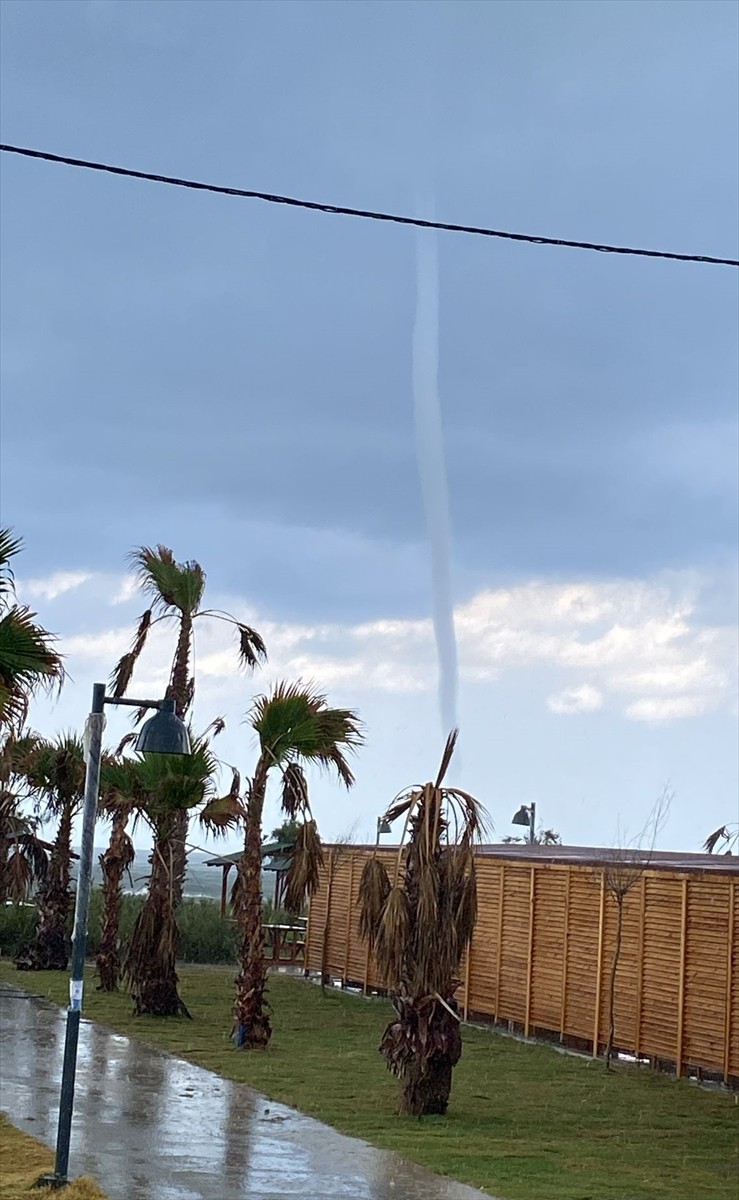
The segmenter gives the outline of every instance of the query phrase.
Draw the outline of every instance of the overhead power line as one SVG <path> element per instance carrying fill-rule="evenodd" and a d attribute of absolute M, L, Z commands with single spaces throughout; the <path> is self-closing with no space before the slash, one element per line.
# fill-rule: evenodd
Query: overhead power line
<path fill-rule="evenodd" d="M 710 256 L 661 251 L 509 232 L 482 227 L 443 222 L 299 199 L 288 196 L 213 184 L 158 174 L 6 144 L 0 144 L 0 152 L 126 177 L 165 184 L 182 188 L 251 199 L 303 209 L 421 228 L 468 234 L 531 244 L 564 247 L 614 254 L 739 267 L 739 260 Z"/>

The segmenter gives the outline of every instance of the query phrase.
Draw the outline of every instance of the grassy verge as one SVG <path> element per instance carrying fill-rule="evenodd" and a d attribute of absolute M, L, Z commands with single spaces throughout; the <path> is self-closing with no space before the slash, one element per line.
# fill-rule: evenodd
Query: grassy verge
<path fill-rule="evenodd" d="M 448 1118 L 398 1119 L 393 1112 L 396 1087 L 376 1048 L 390 1008 L 385 1000 L 363 1000 L 334 990 L 323 998 L 319 989 L 298 979 L 274 975 L 270 984 L 275 1036 L 267 1053 L 236 1052 L 229 1042 L 234 969 L 221 967 L 181 967 L 182 994 L 195 1020 L 132 1018 L 128 996 L 96 993 L 91 974 L 84 1003 L 87 1016 L 234 1080 L 247 1082 L 263 1093 L 377 1145 L 394 1150 L 417 1162 L 509 1200 L 735 1200 L 739 1159 L 738 1114 L 734 1098 L 630 1067 L 606 1076 L 602 1064 L 560 1055 L 546 1046 L 528 1046 L 484 1030 L 464 1029 L 464 1055 L 457 1070 Z M 0 963 L 0 978 L 66 1003 L 67 978 L 54 972 L 20 976 L 8 963 Z"/>
<path fill-rule="evenodd" d="M 0 1113 L 0 1200 L 36 1200 L 40 1197 L 51 1195 L 51 1189 L 33 1189 L 33 1184 L 43 1174 L 53 1170 L 54 1154 L 43 1144 L 15 1127 Z M 105 1200 L 104 1195 L 90 1178 L 83 1177 L 72 1182 L 61 1192 L 55 1193 L 69 1200 Z"/>

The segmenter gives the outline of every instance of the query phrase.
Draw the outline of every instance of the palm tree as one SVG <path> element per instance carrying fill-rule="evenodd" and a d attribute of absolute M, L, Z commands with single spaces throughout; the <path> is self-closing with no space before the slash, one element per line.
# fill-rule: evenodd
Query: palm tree
<path fill-rule="evenodd" d="M 75 735 L 67 732 L 52 742 L 33 735 L 17 739 L 8 749 L 13 768 L 24 778 L 46 821 L 54 819 L 58 822 L 49 857 L 48 868 L 37 893 L 38 925 L 34 941 L 25 948 L 15 961 L 19 969 L 34 970 L 52 969 L 65 970 L 68 962 L 68 929 L 73 901 L 71 886 L 72 842 L 72 823 L 84 800 L 85 768 L 82 741 Z"/>
<path fill-rule="evenodd" d="M 0 528 L 0 729 L 19 731 L 25 721 L 30 700 L 39 689 L 60 686 L 64 679 L 64 671 L 60 655 L 53 648 L 54 636 L 35 622 L 36 614 L 27 607 L 16 602 L 14 579 L 11 563 L 22 547 L 22 540 L 14 536 L 9 528 Z"/>
<path fill-rule="evenodd" d="M 415 1115 L 446 1114 L 451 1089 L 453 1069 L 462 1054 L 460 1023 L 455 1000 L 461 959 L 471 939 L 476 917 L 477 905 L 473 845 L 480 840 L 488 820 L 479 802 L 464 790 L 442 786 L 458 738 L 455 730 L 448 739 L 435 783 L 416 786 L 398 795 L 384 817 L 390 823 L 405 814 L 405 824 L 392 881 L 377 856 L 367 860 L 360 883 L 360 931 L 372 946 L 383 981 L 390 990 L 396 1015 L 383 1033 L 380 1049 L 389 1067 L 402 1083 L 398 1112 Z"/>
<path fill-rule="evenodd" d="M 245 809 L 245 848 L 239 864 L 234 908 L 241 935 L 240 967 L 234 1013 L 237 1046 L 244 1048 L 264 1048 L 272 1035 L 265 996 L 266 970 L 262 925 L 261 858 L 263 809 L 269 773 L 275 767 L 282 776 L 281 806 L 285 817 L 299 821 L 286 892 L 286 905 L 293 910 L 299 909 L 305 896 L 315 891 L 321 859 L 321 845 L 309 804 L 307 783 L 303 766 L 311 761 L 334 771 L 348 789 L 355 780 L 347 762 L 346 752 L 360 745 L 363 739 L 359 720 L 352 710 L 328 707 L 325 697 L 301 684 L 278 683 L 270 694 L 257 697 L 248 718 L 259 739 L 260 756 L 247 790 Z"/>
<path fill-rule="evenodd" d="M 26 901 L 31 893 L 34 885 L 43 881 L 47 870 L 49 845 L 39 838 L 37 832 L 38 822 L 35 817 L 23 812 L 21 799 L 4 780 L 0 785 L 0 905 L 8 901 L 17 904 Z"/>
<path fill-rule="evenodd" d="M 210 823 L 211 805 L 215 805 L 216 819 L 210 827 L 222 831 L 232 823 L 222 815 L 223 800 L 213 799 L 219 763 L 204 737 L 192 740 L 192 754 L 183 756 L 147 755 L 141 760 L 123 759 L 110 763 L 105 770 L 104 783 L 109 805 L 113 806 L 118 795 L 123 812 L 133 810 L 149 824 L 154 835 L 148 891 L 144 905 L 136 921 L 123 964 L 123 971 L 131 987 L 135 1013 L 162 1016 L 190 1015 L 178 993 L 176 963 L 178 933 L 174 895 L 175 891 L 176 843 L 181 812 L 190 814 L 198 807 L 203 824 Z"/>
<path fill-rule="evenodd" d="M 201 608 L 207 575 L 196 561 L 177 563 L 170 548 L 160 545 L 155 548 L 140 547 L 131 554 L 130 559 L 143 592 L 151 598 L 152 603 L 139 620 L 131 648 L 119 661 L 112 675 L 112 693 L 116 698 L 125 696 L 138 660 L 144 650 L 149 632 L 159 622 L 177 622 L 178 632 L 167 695 L 175 700 L 177 714 L 184 719 L 190 710 L 194 698 L 195 682 L 191 664 L 194 625 L 197 620 L 206 617 L 222 620 L 233 626 L 236 634 L 238 663 L 245 670 L 252 670 L 267 659 L 264 641 L 254 629 L 222 611 Z M 171 835 L 174 866 L 173 892 L 176 905 L 181 902 L 184 886 L 187 852 L 188 811 L 184 809 L 177 814 Z"/>
<path fill-rule="evenodd" d="M 135 857 L 134 845 L 126 829 L 131 807 L 121 797 L 113 807 L 111 835 L 106 851 L 99 856 L 102 878 L 101 892 L 103 901 L 101 923 L 101 936 L 96 962 L 96 969 L 99 979 L 98 991 L 116 992 L 121 975 L 120 940 L 119 936 L 123 877 L 133 864 Z"/>

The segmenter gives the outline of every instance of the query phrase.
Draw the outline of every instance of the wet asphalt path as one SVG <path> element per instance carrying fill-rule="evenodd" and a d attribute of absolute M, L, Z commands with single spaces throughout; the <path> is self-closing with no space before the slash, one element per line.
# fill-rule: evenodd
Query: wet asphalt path
<path fill-rule="evenodd" d="M 484 1193 L 435 1175 L 391 1153 L 347 1137 L 298 1112 L 268 1100 L 248 1088 L 84 1020 L 81 1025 L 70 1175 L 91 1174 L 112 1200 L 344 1200 L 479 1200 Z M 22 1128 L 53 1147 L 55 1139 L 65 1019 L 64 1011 L 16 988 L 0 985 L 0 1107 Z"/>

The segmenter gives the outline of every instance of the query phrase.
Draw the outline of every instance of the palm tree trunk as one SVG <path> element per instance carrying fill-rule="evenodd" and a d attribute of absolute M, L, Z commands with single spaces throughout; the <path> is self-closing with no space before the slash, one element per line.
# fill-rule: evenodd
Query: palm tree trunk
<path fill-rule="evenodd" d="M 175 701 L 177 715 L 184 720 L 190 700 L 190 656 L 192 643 L 193 623 L 191 614 L 181 613 L 178 639 L 173 666 L 169 694 Z M 181 904 L 183 896 L 187 863 L 187 847 L 189 823 L 189 814 L 185 809 L 175 814 L 172 843 L 174 859 L 173 886 L 173 901 L 175 909 Z"/>
<path fill-rule="evenodd" d="M 124 972 L 130 984 L 134 1005 L 134 1015 L 175 1016 L 179 1014 L 190 1015 L 179 996 L 177 987 L 176 958 L 178 931 L 173 902 L 173 874 L 174 868 L 173 819 L 169 817 L 157 822 L 152 853 L 148 895 L 135 924 L 124 965 Z"/>
<path fill-rule="evenodd" d="M 14 962 L 19 970 L 66 970 L 68 962 L 69 921 L 72 905 L 72 894 L 70 889 L 72 848 L 71 841 L 73 806 L 67 802 L 62 808 L 56 836 L 50 855 L 47 876 L 39 891 L 37 900 L 39 916 L 35 940 L 23 949 Z"/>
<path fill-rule="evenodd" d="M 237 894 L 236 916 L 241 928 L 242 937 L 239 974 L 236 980 L 237 992 L 234 1011 L 236 1043 L 239 1048 L 266 1048 L 271 1036 L 271 1027 L 266 999 L 266 970 L 262 921 L 261 858 L 262 830 L 262 816 L 269 766 L 263 754 L 258 761 L 248 798 L 244 852 L 238 866 L 239 876 Z"/>
<path fill-rule="evenodd" d="M 101 939 L 96 962 L 97 971 L 100 981 L 98 989 L 109 992 L 116 991 L 121 973 L 119 934 L 123 876 L 133 860 L 133 846 L 126 832 L 127 814 L 118 811 L 114 816 L 108 849 L 100 857 L 103 880 L 102 885 L 103 905 Z"/>
<path fill-rule="evenodd" d="M 394 999 L 397 1016 L 385 1030 L 380 1047 L 389 1069 L 399 1078 L 401 1086 L 397 1110 L 401 1115 L 446 1115 L 452 1086 L 453 1069 L 461 1057 L 462 1046 L 459 1020 L 454 1015 L 456 1004 L 452 995 L 447 998 L 447 1007 L 428 997 L 419 1002 L 399 996 Z"/>

